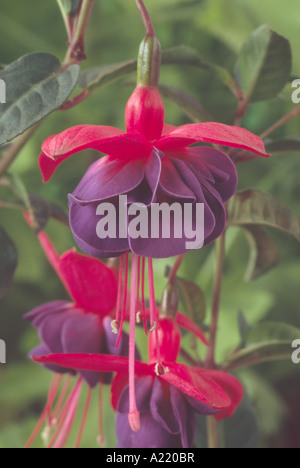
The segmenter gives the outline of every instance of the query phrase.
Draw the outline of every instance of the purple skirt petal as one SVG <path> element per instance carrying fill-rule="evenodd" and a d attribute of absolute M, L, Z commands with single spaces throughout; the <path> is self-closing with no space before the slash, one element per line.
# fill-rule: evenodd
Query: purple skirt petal
<path fill-rule="evenodd" d="M 69 354 L 76 353 L 99 354 L 101 351 L 101 345 L 103 332 L 99 316 L 92 314 L 84 315 L 76 314 L 65 321 L 61 331 L 61 336 L 63 352 Z M 85 371 L 79 372 L 89 385 L 92 388 L 98 384 L 100 377 L 100 373 Z"/>
<path fill-rule="evenodd" d="M 173 386 L 170 386 L 171 402 L 174 414 L 179 423 L 180 428 L 181 440 L 183 448 L 192 448 L 194 443 L 195 437 L 196 425 L 194 412 L 191 408 L 187 403 L 184 396 L 178 389 Z"/>

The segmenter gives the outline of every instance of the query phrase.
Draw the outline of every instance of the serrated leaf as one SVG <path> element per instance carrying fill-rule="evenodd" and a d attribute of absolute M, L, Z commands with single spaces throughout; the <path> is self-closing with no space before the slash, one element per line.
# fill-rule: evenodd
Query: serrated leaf
<path fill-rule="evenodd" d="M 227 70 L 215 64 L 205 61 L 200 55 L 196 49 L 186 46 L 178 46 L 173 48 L 167 49 L 162 52 L 162 65 L 179 65 L 190 66 L 204 69 L 212 72 L 215 76 L 235 93 L 237 86 L 233 78 Z M 79 84 L 83 89 L 87 89 L 91 92 L 101 88 L 118 80 L 125 77 L 129 74 L 136 71 L 137 67 L 137 60 L 134 60 L 98 67 L 83 71 L 80 75 Z"/>
<path fill-rule="evenodd" d="M 180 299 L 189 317 L 197 323 L 199 324 L 203 323 L 206 317 L 206 303 L 205 296 L 201 288 L 194 283 L 181 278 L 176 277 L 176 285 Z"/>
<path fill-rule="evenodd" d="M 16 137 L 40 121 L 49 114 L 60 107 L 68 98 L 74 89 L 77 83 L 80 69 L 79 65 L 72 65 L 62 70 L 59 60 L 55 56 L 45 53 L 33 53 L 23 57 L 8 66 L 0 72 L 0 79 L 4 80 L 6 84 L 7 103 L 0 105 L 0 145 L 4 144 Z"/>
<path fill-rule="evenodd" d="M 290 137 L 285 139 L 277 140 L 267 140 L 265 143 L 266 151 L 272 153 L 272 154 L 281 153 L 289 153 L 293 152 L 300 153 L 300 137 L 296 136 L 294 137 Z"/>
<path fill-rule="evenodd" d="M 291 358 L 291 348 L 292 342 L 300 336 L 300 329 L 284 323 L 274 322 L 265 322 L 267 323 L 259 324 L 251 329 L 247 337 L 244 348 L 226 357 L 226 362 L 230 364 L 229 368 L 232 368 L 232 363 L 236 369 L 236 367 L 246 366 L 285 359 L 290 360 Z"/>
<path fill-rule="evenodd" d="M 210 120 L 208 114 L 198 101 L 194 97 L 182 90 L 178 88 L 166 85 L 159 85 L 159 90 L 161 95 L 169 100 L 178 106 L 192 121 L 197 122 L 206 121 Z"/>
<path fill-rule="evenodd" d="M 279 249 L 271 236 L 258 226 L 252 225 L 254 226 L 245 226 L 245 232 L 250 248 L 250 256 L 248 265 L 244 279 L 247 282 L 254 280 L 266 273 L 279 264 L 281 260 L 281 254 Z"/>
<path fill-rule="evenodd" d="M 228 219 L 229 225 L 239 226 L 250 225 L 268 226 L 287 233 L 300 240 L 300 222 L 293 212 L 288 207 L 277 200 L 272 196 L 261 191 L 249 189 L 244 191 L 238 192 L 236 194 L 230 201 L 228 207 Z"/>
<path fill-rule="evenodd" d="M 242 88 L 245 94 L 245 102 L 262 101 L 276 97 L 289 80 L 292 67 L 292 61 L 291 48 L 288 40 L 274 31 L 267 25 L 262 25 L 251 34 L 243 45 L 237 61 L 236 70 L 236 77 Z"/>
<path fill-rule="evenodd" d="M 0 225 L 0 300 L 8 292 L 11 286 L 18 261 L 18 253 L 14 244 L 12 240 L 8 236 L 2 227 Z"/>

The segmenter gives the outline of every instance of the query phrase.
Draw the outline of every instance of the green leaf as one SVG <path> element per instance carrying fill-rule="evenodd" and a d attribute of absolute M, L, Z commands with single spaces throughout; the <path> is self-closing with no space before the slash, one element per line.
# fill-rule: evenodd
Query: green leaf
<path fill-rule="evenodd" d="M 300 222 L 293 212 L 289 208 L 278 201 L 272 196 L 261 191 L 249 189 L 244 191 L 239 192 L 230 200 L 228 208 L 228 219 L 229 225 L 240 226 L 251 225 L 268 226 L 287 233 L 293 236 L 298 240 L 300 240 Z"/>
<path fill-rule="evenodd" d="M 262 25 L 249 36 L 242 48 L 237 61 L 236 70 L 237 81 L 240 82 L 242 88 L 245 94 L 245 102 L 262 101 L 276 97 L 289 80 L 292 66 L 292 59 L 291 48 L 288 40 L 275 32 L 267 25 Z"/>
<path fill-rule="evenodd" d="M 62 70 L 59 60 L 55 56 L 44 53 L 34 53 L 25 56 L 13 63 L 7 66 L 4 70 L 0 72 L 0 79 L 4 80 L 6 84 L 7 103 L 0 105 L 0 145 L 6 143 L 22 133 L 40 121 L 49 114 L 60 107 L 68 98 L 74 89 L 77 83 L 80 69 L 79 65 L 72 65 Z"/>
<path fill-rule="evenodd" d="M 203 323 L 206 317 L 206 302 L 204 293 L 199 286 L 192 282 L 181 278 L 176 277 L 176 286 L 178 290 L 179 297 L 187 313 L 195 322 L 199 324 Z"/>
<path fill-rule="evenodd" d="M 129 74 L 137 70 L 137 60 L 132 60 L 130 61 L 124 62 L 116 64 L 113 64 L 106 66 L 97 67 L 83 71 L 80 75 L 79 80 L 79 84 L 83 89 L 87 89 L 92 92 L 113 83 L 114 82 L 129 75 Z"/>
<path fill-rule="evenodd" d="M 222 82 L 236 94 L 237 85 L 229 72 L 225 69 L 215 64 L 205 61 L 202 58 L 196 49 L 186 46 L 178 46 L 173 48 L 164 50 L 162 53 L 162 65 L 179 65 L 190 66 L 204 69 L 211 72 Z M 83 89 L 87 89 L 91 92 L 108 85 L 120 79 L 125 77 L 129 74 L 136 71 L 137 67 L 137 60 L 131 60 L 121 63 L 98 67 L 83 71 L 80 75 L 79 84 Z"/>
<path fill-rule="evenodd" d="M 201 105 L 194 97 L 182 90 L 178 88 L 165 85 L 159 85 L 159 90 L 161 95 L 168 99 L 175 104 L 194 122 L 209 121 L 210 119 L 205 109 Z"/>
<path fill-rule="evenodd" d="M 238 318 L 238 322 L 240 334 L 242 342 L 242 345 L 245 346 L 247 337 L 252 327 L 248 322 L 245 316 L 242 311 L 239 311 Z"/>
<path fill-rule="evenodd" d="M 66 13 L 67 14 L 71 16 L 77 15 L 76 14 L 80 5 L 81 0 L 61 0 L 62 5 Z"/>
<path fill-rule="evenodd" d="M 11 286 L 18 261 L 18 253 L 14 244 L 12 240 L 8 237 L 6 233 L 0 225 L 0 300 L 8 292 Z"/>
<path fill-rule="evenodd" d="M 292 350 L 291 346 L 293 341 L 300 337 L 300 329 L 283 323 L 275 322 L 265 322 L 267 323 L 259 324 L 251 329 L 247 337 L 244 348 L 234 352 L 226 358 L 226 362 L 230 364 L 229 368 L 236 368 L 284 359 L 291 360 Z"/>
<path fill-rule="evenodd" d="M 249 262 L 245 276 L 245 281 L 249 282 L 257 278 L 266 273 L 276 266 L 277 266 L 281 259 L 281 254 L 277 245 L 269 234 L 268 234 L 258 226 L 252 225 L 254 226 L 245 226 L 245 232 L 250 248 L 250 255 Z"/>
<path fill-rule="evenodd" d="M 290 137 L 285 139 L 277 140 L 267 140 L 265 143 L 266 151 L 272 153 L 272 154 L 281 153 L 289 153 L 293 152 L 300 153 L 300 139 L 299 135 L 294 137 Z"/>
<path fill-rule="evenodd" d="M 31 208 L 31 215 L 34 221 L 34 227 L 37 234 L 45 229 L 51 217 L 69 226 L 69 221 L 68 216 L 62 208 L 55 204 L 51 203 L 39 196 L 35 194 L 29 193 L 29 197 Z"/>

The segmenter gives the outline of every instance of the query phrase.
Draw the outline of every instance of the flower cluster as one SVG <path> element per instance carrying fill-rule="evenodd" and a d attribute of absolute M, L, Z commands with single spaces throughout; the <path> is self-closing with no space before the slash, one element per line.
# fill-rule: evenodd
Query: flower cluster
<path fill-rule="evenodd" d="M 138 84 L 128 102 L 125 114 L 126 132 L 113 127 L 84 125 L 71 128 L 58 135 L 49 137 L 43 144 L 39 163 L 45 181 L 49 181 L 62 161 L 88 148 L 106 154 L 90 166 L 74 192 L 69 195 L 70 225 L 76 243 L 89 257 L 70 251 L 59 257 L 43 232 L 39 238 L 49 259 L 72 298 L 72 302 L 57 301 L 37 308 L 26 316 L 39 332 L 41 343 L 31 354 L 35 360 L 56 374 L 42 418 L 28 444 L 30 444 L 47 418 L 50 432 L 54 429 L 49 446 L 61 447 L 66 445 L 76 413 L 83 380 L 87 382 L 90 389 L 77 442 L 79 446 L 87 415 L 92 389 L 102 383 L 111 383 L 112 405 L 116 412 L 116 430 L 119 447 L 192 448 L 195 441 L 195 414 L 214 416 L 218 420 L 232 416 L 243 396 L 243 387 L 234 377 L 214 367 L 208 368 L 196 362 L 192 367 L 178 361 L 182 345 L 180 327 L 194 334 L 207 347 L 209 343 L 203 331 L 190 319 L 179 312 L 176 300 L 168 313 L 157 307 L 154 286 L 153 259 L 185 254 L 190 236 L 181 228 L 182 236 L 176 236 L 176 220 L 171 215 L 168 220 L 171 236 L 167 240 L 161 228 L 153 238 L 151 227 L 151 209 L 154 204 L 178 205 L 183 208 L 188 202 L 192 207 L 192 226 L 195 231 L 196 210 L 198 203 L 204 205 L 204 247 L 223 234 L 226 223 L 226 203 L 235 193 L 237 185 L 237 172 L 234 164 L 222 147 L 240 148 L 267 158 L 263 142 L 245 129 L 214 122 L 185 125 L 177 128 L 164 124 L 164 106 L 157 88 L 159 75 L 160 47 L 151 24 L 148 20 L 148 34 L 141 47 L 138 70 Z M 136 204 L 143 204 L 147 211 L 147 235 L 132 237 L 129 232 L 130 212 L 122 235 L 102 238 L 97 237 L 97 225 L 104 215 L 98 215 L 99 204 L 110 203 L 113 207 L 119 224 L 120 195 L 125 196 L 129 208 Z M 149 345 L 148 363 L 142 362 L 135 343 L 136 324 L 142 321 Z M 61 382 L 57 374 L 78 375 L 78 381 L 65 402 L 66 387 L 63 387 L 57 403 L 58 407 L 65 401 L 61 411 L 51 409 L 59 391 Z M 115 259 L 120 256 L 117 268 L 101 262 L 99 258 Z M 124 321 L 129 321 L 129 336 L 123 332 Z M 147 276 L 149 285 L 149 308 L 145 293 Z"/>

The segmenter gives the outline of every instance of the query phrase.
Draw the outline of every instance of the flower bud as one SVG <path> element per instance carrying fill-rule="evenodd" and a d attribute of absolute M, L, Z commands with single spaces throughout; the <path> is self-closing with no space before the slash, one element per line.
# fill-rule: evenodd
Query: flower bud
<path fill-rule="evenodd" d="M 161 57 L 161 49 L 160 44 L 155 35 L 147 35 L 141 44 L 139 52 L 138 62 L 137 83 L 137 87 L 128 102 L 126 108 L 125 117 L 127 132 L 134 131 L 138 131 L 151 141 L 155 140 L 161 137 L 164 123 L 164 105 L 157 89 L 159 81 Z"/>
<path fill-rule="evenodd" d="M 158 337 L 158 343 L 160 350 L 161 356 L 163 361 L 169 363 L 176 362 L 180 350 L 181 342 L 181 333 L 177 324 L 175 320 L 166 318 L 164 319 L 160 319 L 158 323 L 158 327 L 156 331 L 150 333 L 149 338 L 148 348 L 149 352 L 149 364 L 156 363 L 158 360 L 157 356 L 156 341 L 156 332 Z"/>

